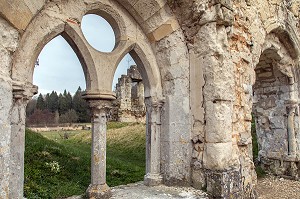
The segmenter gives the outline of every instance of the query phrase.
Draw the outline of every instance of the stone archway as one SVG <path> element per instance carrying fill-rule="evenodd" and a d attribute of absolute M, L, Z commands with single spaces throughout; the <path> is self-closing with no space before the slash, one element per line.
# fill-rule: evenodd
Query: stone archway
<path fill-rule="evenodd" d="M 21 39 L 20 45 L 14 56 L 14 62 L 12 68 L 12 77 L 16 85 L 14 86 L 15 97 L 14 110 L 13 115 L 19 115 L 21 121 L 25 121 L 25 109 L 27 100 L 37 91 L 31 88 L 37 89 L 32 84 L 32 78 L 34 67 L 34 63 L 39 53 L 46 43 L 56 36 L 61 34 L 71 46 L 79 58 L 84 70 L 86 79 L 87 90 L 83 97 L 88 100 L 93 113 L 92 122 L 92 175 L 91 184 L 87 192 L 90 197 L 94 197 L 110 196 L 110 190 L 106 183 L 106 162 L 105 158 L 106 152 L 106 116 L 107 112 L 110 107 L 110 102 L 114 97 L 114 93 L 111 92 L 111 86 L 113 75 L 119 61 L 127 52 L 131 53 L 135 60 L 139 63 L 142 76 L 145 81 L 145 94 L 148 114 L 147 131 L 147 150 L 147 163 L 145 181 L 146 185 L 155 185 L 162 182 L 162 178 L 160 170 L 160 136 L 161 114 L 160 110 L 163 104 L 160 72 L 151 45 L 142 30 L 125 10 L 117 4 L 108 1 L 102 2 L 95 1 L 89 4 L 82 4 L 76 7 L 76 13 L 66 8 L 74 6 L 74 2 L 63 3 L 59 4 L 52 4 L 43 10 L 32 20 Z M 88 13 L 93 13 L 98 14 L 107 19 L 116 31 L 116 45 L 114 49 L 111 53 L 103 53 L 96 50 L 89 46 L 86 41 L 79 26 L 81 18 Z M 23 182 L 24 132 L 25 124 L 15 121 L 12 126 L 11 149 L 13 152 L 11 155 L 11 172 L 13 177 L 9 180 L 11 189 L 10 194 L 11 198 L 21 198 L 23 194 Z M 59 6 L 61 13 L 56 15 L 52 10 Z M 21 143 L 16 147 L 16 140 Z M 129 36 L 133 34 L 135 37 Z"/>
<path fill-rule="evenodd" d="M 298 91 L 297 84 L 294 79 L 297 79 L 295 72 L 295 61 L 288 51 L 276 35 L 271 34 L 266 37 L 266 40 L 263 50 L 258 63 L 255 69 L 256 77 L 256 81 L 253 87 L 253 113 L 256 125 L 256 131 L 259 147 L 259 152 L 258 157 L 260 162 L 264 169 L 268 170 L 277 175 L 284 175 L 298 178 L 299 169 L 297 166 L 298 162 L 299 150 L 297 146 L 298 141 L 297 136 L 299 133 L 299 118 L 298 113 L 299 109 L 298 100 Z"/>

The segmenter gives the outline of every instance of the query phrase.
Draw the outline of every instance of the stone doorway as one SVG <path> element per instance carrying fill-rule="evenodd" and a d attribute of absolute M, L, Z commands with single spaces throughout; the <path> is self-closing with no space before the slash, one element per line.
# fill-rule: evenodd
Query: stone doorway
<path fill-rule="evenodd" d="M 272 45 L 270 47 L 264 50 L 255 69 L 256 81 L 253 87 L 253 114 L 258 145 L 258 161 L 264 170 L 277 175 L 287 176 L 291 176 L 294 178 L 298 178 L 298 170 L 297 155 L 298 151 L 297 142 L 297 136 L 299 129 L 299 107 L 295 98 L 297 91 L 294 80 L 292 60 L 288 60 L 288 55 L 283 54 L 284 48 L 282 45 L 281 50 Z"/>

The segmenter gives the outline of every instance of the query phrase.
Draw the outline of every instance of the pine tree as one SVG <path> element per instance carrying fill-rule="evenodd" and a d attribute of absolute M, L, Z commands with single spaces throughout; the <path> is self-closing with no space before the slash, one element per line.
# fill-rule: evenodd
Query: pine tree
<path fill-rule="evenodd" d="M 37 99 L 31 99 L 28 103 L 26 107 L 26 116 L 28 117 L 33 114 L 36 108 L 37 104 Z"/>
<path fill-rule="evenodd" d="M 81 122 L 90 122 L 90 113 L 89 109 L 88 104 L 83 98 L 82 100 L 82 91 L 80 87 L 79 87 L 75 94 L 73 98 L 73 108 L 76 112 L 78 116 L 78 121 Z"/>
<path fill-rule="evenodd" d="M 72 96 L 70 93 L 71 92 L 68 92 L 65 97 L 66 97 L 67 104 L 68 110 L 72 109 L 72 99 L 73 101 Z"/>
<path fill-rule="evenodd" d="M 56 92 L 54 91 L 53 90 L 49 97 L 48 106 L 49 111 L 50 111 L 54 113 L 57 109 L 58 110 L 59 103 L 58 102 L 58 96 Z"/>
<path fill-rule="evenodd" d="M 46 105 L 43 97 L 41 93 L 38 97 L 36 107 L 37 109 L 42 110 L 46 109 Z"/>
<path fill-rule="evenodd" d="M 48 92 L 45 97 L 45 108 L 48 109 L 49 109 L 49 101 L 50 95 Z"/>
<path fill-rule="evenodd" d="M 61 94 L 60 94 L 58 98 L 59 105 L 58 110 L 60 115 L 61 115 L 67 112 L 69 109 L 67 105 L 67 100 L 65 96 Z"/>

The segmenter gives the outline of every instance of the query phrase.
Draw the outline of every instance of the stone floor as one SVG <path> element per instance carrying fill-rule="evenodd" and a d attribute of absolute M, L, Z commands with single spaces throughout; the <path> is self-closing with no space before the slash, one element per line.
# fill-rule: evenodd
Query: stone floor
<path fill-rule="evenodd" d="M 139 182 L 133 184 L 123 185 L 115 187 L 112 188 L 112 193 L 113 195 L 111 199 L 208 199 L 207 195 L 203 191 L 194 189 L 195 188 L 187 187 L 168 187 L 163 185 L 152 187 L 148 187 L 144 185 L 143 186 L 143 182 Z M 81 199 L 81 197 L 77 196 L 78 197 L 72 197 L 66 199 Z"/>
<path fill-rule="evenodd" d="M 115 187 L 112 190 L 113 195 L 112 199 L 184 199 L 182 198 L 189 199 L 208 199 L 207 195 L 203 192 L 203 191 L 188 187 L 169 187 L 161 185 L 160 186 L 150 187 L 145 186 L 142 182 L 138 182 L 138 183 L 121 186 Z"/>

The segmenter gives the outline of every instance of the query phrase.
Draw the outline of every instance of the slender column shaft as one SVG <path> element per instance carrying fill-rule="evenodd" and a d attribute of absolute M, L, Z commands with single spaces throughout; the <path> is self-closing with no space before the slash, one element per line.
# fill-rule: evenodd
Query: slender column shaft
<path fill-rule="evenodd" d="M 296 106 L 292 106 L 289 108 L 288 119 L 287 125 L 288 133 L 288 154 L 292 156 L 295 156 L 296 154 L 296 139 L 295 134 L 294 121 Z"/>
<path fill-rule="evenodd" d="M 144 183 L 147 185 L 151 186 L 160 184 L 162 182 L 162 178 L 160 172 L 160 124 L 161 126 L 160 117 L 160 112 L 162 104 L 160 103 L 152 103 L 151 98 L 144 100 L 146 101 L 147 115 L 146 141 L 146 174 L 144 179 Z"/>
<path fill-rule="evenodd" d="M 10 172 L 9 185 L 9 198 L 23 198 L 24 168 L 24 163 L 25 141 L 25 130 L 26 110 L 26 106 L 29 100 L 33 95 L 37 93 L 37 87 L 31 84 L 27 85 L 24 83 L 20 83 L 14 82 L 13 87 L 13 95 L 14 99 L 11 114 L 11 126 L 10 149 L 10 164 L 9 168 Z"/>
<path fill-rule="evenodd" d="M 110 101 L 106 100 L 89 100 L 90 105 L 92 113 L 92 134 L 91 169 L 91 183 L 88 189 L 87 188 L 87 193 L 89 198 L 102 199 L 110 198 L 112 194 L 110 189 L 106 183 L 106 146 L 107 116 L 110 106 Z"/>
<path fill-rule="evenodd" d="M 11 152 L 10 159 L 10 179 L 9 183 L 10 191 L 10 198 L 23 198 L 23 194 L 24 172 L 24 162 L 25 140 L 25 114 L 26 102 L 20 99 L 14 101 L 14 105 L 12 110 L 11 133 L 10 148 Z"/>
<path fill-rule="evenodd" d="M 94 184 L 105 184 L 106 182 L 106 127 L 106 110 L 102 109 L 96 111 L 94 110 L 92 122 L 92 151 L 91 170 L 92 174 L 91 179 L 91 183 Z"/>

